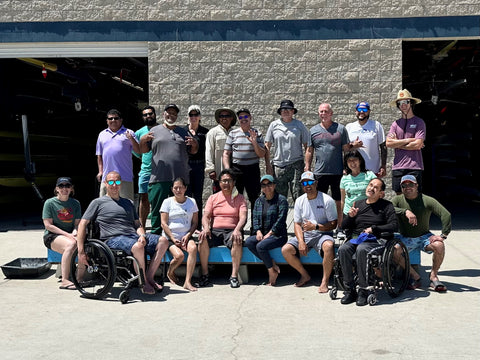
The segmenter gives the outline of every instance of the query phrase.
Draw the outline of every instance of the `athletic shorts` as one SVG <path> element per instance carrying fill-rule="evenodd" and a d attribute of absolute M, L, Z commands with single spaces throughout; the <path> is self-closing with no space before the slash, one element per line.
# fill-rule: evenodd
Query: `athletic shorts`
<path fill-rule="evenodd" d="M 395 233 L 395 238 L 399 239 L 406 245 L 408 252 L 419 249 L 429 254 L 431 254 L 433 251 L 426 250 L 426 248 L 430 243 L 429 238 L 435 235 L 430 232 L 427 233 L 419 237 L 411 238 L 413 237 L 405 237 L 401 234 Z"/>
<path fill-rule="evenodd" d="M 332 236 L 328 234 L 319 233 L 319 236 L 315 236 L 307 241 L 306 244 L 308 248 L 309 249 L 314 248 L 321 257 L 323 258 L 324 254 L 322 248 L 323 242 L 327 241 L 331 241 L 334 242 L 334 240 Z M 294 246 L 297 251 L 297 255 L 299 255 L 298 249 L 299 247 L 298 239 L 295 237 L 291 237 L 293 238 L 288 239 L 287 244 L 292 244 L 290 245 Z"/>
<path fill-rule="evenodd" d="M 331 190 L 331 197 L 336 201 L 341 201 L 340 182 L 342 175 L 314 175 L 317 180 L 317 190 L 318 190 L 326 194 L 328 193 L 329 186 Z"/>
<path fill-rule="evenodd" d="M 234 230 L 235 229 L 212 229 L 211 232 L 211 238 L 208 239 L 208 243 L 210 248 L 224 245 L 230 249 L 232 248 L 233 244 L 231 237 Z M 242 231 L 242 235 L 243 237 L 243 233 Z"/>
<path fill-rule="evenodd" d="M 51 233 L 50 232 L 45 235 L 44 235 L 43 239 L 45 246 L 49 249 L 51 249 L 51 245 L 54 240 L 59 236 L 60 236 L 59 234 Z"/>

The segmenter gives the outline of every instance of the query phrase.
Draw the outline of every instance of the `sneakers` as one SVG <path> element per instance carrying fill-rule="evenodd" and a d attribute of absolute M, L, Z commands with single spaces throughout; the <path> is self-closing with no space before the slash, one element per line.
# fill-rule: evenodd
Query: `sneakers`
<path fill-rule="evenodd" d="M 342 241 L 346 240 L 347 237 L 343 230 L 339 229 L 336 233 L 336 237 L 337 239 Z"/>
<path fill-rule="evenodd" d="M 355 302 L 357 298 L 357 292 L 354 290 L 345 290 L 344 295 L 341 300 L 341 304 L 349 304 Z"/>
<path fill-rule="evenodd" d="M 230 277 L 230 280 L 229 278 L 231 288 L 239 288 L 240 286 L 240 285 L 239 281 L 237 277 Z"/>
<path fill-rule="evenodd" d="M 408 283 L 407 288 L 409 290 L 414 290 L 421 287 L 421 278 L 415 280 L 412 278 L 410 278 Z"/>
<path fill-rule="evenodd" d="M 363 306 L 367 305 L 368 290 L 364 289 L 359 289 L 358 296 L 356 301 L 356 305 L 359 306 Z"/>
<path fill-rule="evenodd" d="M 199 281 L 196 283 L 195 284 L 196 287 L 206 287 L 211 285 L 211 283 L 209 279 L 209 275 L 207 273 L 206 275 L 202 275 Z"/>

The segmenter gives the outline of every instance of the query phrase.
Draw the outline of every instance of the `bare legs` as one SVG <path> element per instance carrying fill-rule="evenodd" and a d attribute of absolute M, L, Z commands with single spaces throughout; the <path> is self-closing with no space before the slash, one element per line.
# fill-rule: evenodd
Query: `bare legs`
<path fill-rule="evenodd" d="M 61 272 L 62 276 L 61 285 L 62 288 L 67 288 L 71 287 L 75 288 L 73 282 L 70 281 L 70 270 L 71 258 L 74 251 L 77 245 L 76 240 L 70 238 L 66 236 L 57 236 L 51 244 L 51 249 L 57 252 L 62 254 L 61 267 Z"/>
<path fill-rule="evenodd" d="M 187 250 L 188 256 L 187 261 L 186 276 L 184 284 L 184 288 L 190 291 L 197 291 L 197 288 L 191 284 L 191 278 L 192 278 L 196 263 L 197 252 L 197 248 L 193 240 L 188 240 Z M 172 254 L 174 258 L 170 263 L 169 268 L 167 275 L 171 283 L 175 284 L 179 282 L 174 272 L 183 261 L 184 257 L 183 251 L 175 245 L 171 245 L 169 250 Z"/>

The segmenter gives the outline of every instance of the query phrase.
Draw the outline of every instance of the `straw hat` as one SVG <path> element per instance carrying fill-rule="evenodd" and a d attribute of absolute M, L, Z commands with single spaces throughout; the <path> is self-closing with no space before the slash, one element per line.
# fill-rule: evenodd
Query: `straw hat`
<path fill-rule="evenodd" d="M 399 91 L 396 99 L 391 101 L 389 106 L 396 107 L 396 105 L 397 101 L 401 100 L 405 100 L 409 99 L 415 101 L 415 104 L 417 104 L 421 103 L 421 100 L 412 96 L 410 92 L 406 89 L 404 89 Z"/>

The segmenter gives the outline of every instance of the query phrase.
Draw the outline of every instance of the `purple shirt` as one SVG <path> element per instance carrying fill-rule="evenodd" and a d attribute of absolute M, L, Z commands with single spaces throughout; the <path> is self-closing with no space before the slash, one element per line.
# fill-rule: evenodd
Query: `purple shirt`
<path fill-rule="evenodd" d="M 407 119 L 397 119 L 391 126 L 389 133 L 395 134 L 397 139 L 401 139 L 412 138 L 425 140 L 426 134 L 426 127 L 424 121 L 415 115 L 413 118 Z M 396 148 L 394 151 L 394 157 L 392 170 L 403 169 L 423 170 L 424 168 L 423 159 L 421 150 L 405 150 Z"/>
<path fill-rule="evenodd" d="M 132 153 L 133 147 L 130 140 L 126 137 L 125 133 L 129 131 L 138 143 L 138 141 L 133 131 L 122 126 L 116 133 L 113 132 L 108 128 L 99 133 L 96 145 L 96 155 L 101 155 L 103 162 L 103 172 L 102 181 L 104 181 L 107 174 L 112 171 L 117 171 L 124 181 L 133 182 L 133 170 Z"/>

